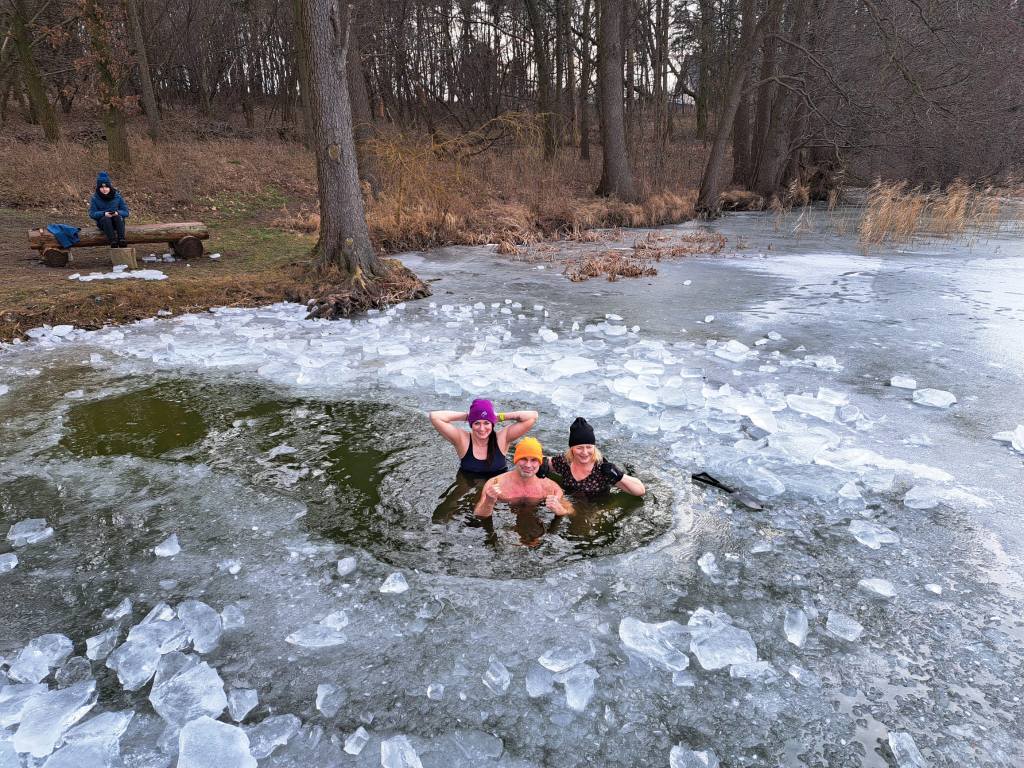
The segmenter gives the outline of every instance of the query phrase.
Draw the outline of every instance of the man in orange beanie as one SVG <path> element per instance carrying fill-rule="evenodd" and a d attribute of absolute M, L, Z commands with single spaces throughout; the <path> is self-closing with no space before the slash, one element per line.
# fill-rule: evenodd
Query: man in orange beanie
<path fill-rule="evenodd" d="M 474 511 L 476 516 L 486 518 L 491 517 L 496 501 L 504 501 L 515 507 L 528 504 L 534 506 L 542 502 L 558 516 L 569 515 L 573 513 L 572 505 L 564 498 L 564 493 L 557 483 L 549 479 L 539 479 L 536 475 L 543 459 L 542 447 L 539 441 L 531 437 L 525 437 L 517 444 L 514 456 L 514 469 L 488 480 Z"/>

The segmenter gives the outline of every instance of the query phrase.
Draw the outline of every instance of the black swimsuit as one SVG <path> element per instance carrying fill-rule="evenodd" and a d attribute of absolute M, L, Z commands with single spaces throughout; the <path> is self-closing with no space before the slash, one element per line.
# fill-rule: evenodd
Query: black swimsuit
<path fill-rule="evenodd" d="M 494 454 L 489 462 L 486 458 L 478 460 L 473 454 L 473 444 L 471 439 L 467 451 L 460 461 L 460 470 L 471 475 L 489 478 L 508 471 L 506 457 L 495 448 Z"/>

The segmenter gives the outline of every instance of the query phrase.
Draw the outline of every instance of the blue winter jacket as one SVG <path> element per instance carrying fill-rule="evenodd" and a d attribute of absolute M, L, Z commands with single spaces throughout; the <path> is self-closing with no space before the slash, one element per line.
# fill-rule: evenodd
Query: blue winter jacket
<path fill-rule="evenodd" d="M 90 203 L 89 217 L 98 223 L 108 211 L 116 211 L 122 218 L 127 219 L 130 214 L 127 204 L 119 192 L 113 189 L 113 196 L 108 200 L 104 200 L 96 191 L 92 196 Z"/>

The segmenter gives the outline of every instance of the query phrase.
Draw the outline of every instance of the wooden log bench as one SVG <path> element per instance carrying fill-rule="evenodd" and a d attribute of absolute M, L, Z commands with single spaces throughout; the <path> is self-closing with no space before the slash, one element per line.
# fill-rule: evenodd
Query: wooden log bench
<path fill-rule="evenodd" d="M 204 249 L 202 241 L 209 238 L 209 229 L 201 222 L 180 222 L 163 224 L 126 225 L 125 239 L 128 244 L 157 243 L 166 242 L 176 256 L 185 259 L 200 257 Z M 61 247 L 54 236 L 45 228 L 35 228 L 28 231 L 29 244 L 31 248 L 40 252 L 43 263 L 51 267 L 65 267 L 70 259 L 70 250 Z M 73 247 L 108 246 L 107 238 L 94 224 L 82 228 L 79 242 Z"/>

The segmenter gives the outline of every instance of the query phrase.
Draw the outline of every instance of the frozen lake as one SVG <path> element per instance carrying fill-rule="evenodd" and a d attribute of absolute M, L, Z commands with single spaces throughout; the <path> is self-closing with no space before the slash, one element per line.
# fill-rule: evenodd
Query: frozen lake
<path fill-rule="evenodd" d="M 1024 763 L 1022 532 L 1024 428 L 1011 435 L 1024 421 L 1024 243 L 1018 234 L 966 243 L 929 242 L 862 253 L 851 238 L 759 214 L 741 214 L 711 225 L 729 239 L 723 255 L 660 262 L 655 278 L 569 283 L 555 263 L 513 263 L 484 248 L 456 248 L 404 258 L 433 287 L 434 297 L 351 321 L 309 322 L 295 304 L 167 318 L 96 332 L 54 328 L 0 350 L 0 646 L 0 767 L 333 766 L 793 766 L 1018 766 Z M 562 452 L 573 416 L 588 416 L 604 453 L 648 483 L 644 501 L 614 496 L 556 527 L 543 514 L 527 532 L 499 505 L 494 540 L 466 520 L 474 489 L 452 487 L 457 459 L 425 419 L 427 409 L 462 409 L 477 396 L 494 398 L 499 409 L 536 408 L 546 453 Z M 761 510 L 689 479 L 703 470 L 760 501 Z"/>

